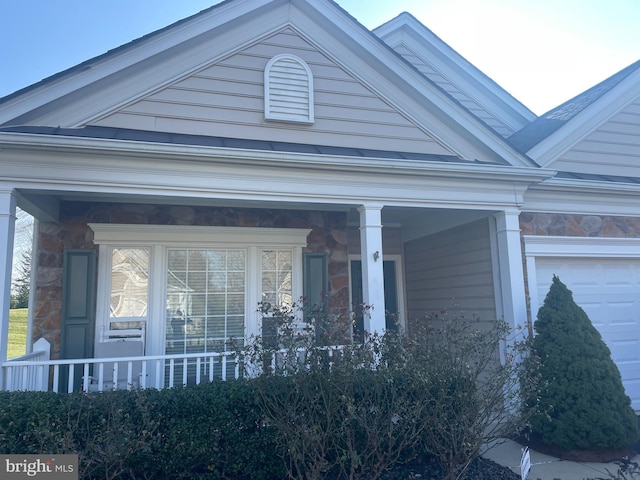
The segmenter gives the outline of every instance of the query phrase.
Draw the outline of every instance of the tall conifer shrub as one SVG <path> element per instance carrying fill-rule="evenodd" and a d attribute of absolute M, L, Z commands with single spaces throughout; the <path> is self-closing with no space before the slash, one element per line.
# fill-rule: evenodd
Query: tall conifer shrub
<path fill-rule="evenodd" d="M 568 449 L 625 448 L 631 446 L 638 438 L 637 420 L 628 397 L 625 393 L 620 374 L 608 348 L 582 308 L 574 302 L 571 291 L 554 275 L 553 282 L 541 308 L 534 326 L 536 333 L 533 343 L 533 352 L 539 356 L 541 362 L 542 388 L 539 392 L 542 410 L 548 413 L 535 416 L 532 422 L 532 429 L 546 444 Z"/>

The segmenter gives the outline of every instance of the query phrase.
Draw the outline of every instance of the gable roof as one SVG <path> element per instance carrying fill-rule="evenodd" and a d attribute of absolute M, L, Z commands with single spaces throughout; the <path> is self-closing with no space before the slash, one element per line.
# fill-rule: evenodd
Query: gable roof
<path fill-rule="evenodd" d="M 199 13 L 35 84 L 0 100 L 0 125 L 32 125 L 82 127 L 82 118 L 90 118 L 128 102 L 131 98 L 122 98 L 123 90 L 133 98 L 138 97 L 212 61 L 212 56 L 247 43 L 251 35 L 266 34 L 286 25 L 294 25 L 310 39 L 323 45 L 344 65 L 349 65 L 363 81 L 369 81 L 378 94 L 419 123 L 429 126 L 430 132 L 465 159 L 472 160 L 479 157 L 473 152 L 483 151 L 482 159 L 490 158 L 499 163 L 504 160 L 513 165 L 534 166 L 530 159 L 516 151 L 457 101 L 422 75 L 417 69 L 390 48 L 331 0 L 228 0 Z M 211 53 L 212 36 L 228 33 L 233 27 L 242 24 L 244 37 L 228 36 L 214 43 L 218 51 Z M 268 14 L 279 8 L 280 17 Z M 179 56 L 181 61 L 169 61 Z"/>
<path fill-rule="evenodd" d="M 508 138 L 509 143 L 520 152 L 527 154 L 544 167 L 554 160 L 557 156 L 591 131 L 599 124 L 607 120 L 623 106 L 640 93 L 640 60 L 630 65 L 582 93 L 546 113 Z"/>
<path fill-rule="evenodd" d="M 377 35 L 428 78 L 449 94 L 474 115 L 505 138 L 537 118 L 535 114 L 457 52 L 409 13 L 405 12 L 372 31 Z"/>

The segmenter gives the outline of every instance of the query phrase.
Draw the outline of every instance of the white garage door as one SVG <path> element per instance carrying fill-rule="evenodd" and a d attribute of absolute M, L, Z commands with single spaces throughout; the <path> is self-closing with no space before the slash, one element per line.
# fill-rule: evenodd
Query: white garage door
<path fill-rule="evenodd" d="M 585 311 L 602 336 L 612 353 L 612 357 L 618 366 L 627 394 L 632 398 L 632 405 L 635 410 L 640 410 L 640 260 L 636 259 L 568 258 L 541 258 L 536 258 L 537 306 L 532 304 L 534 319 L 548 292 L 554 273 L 573 293 L 573 298 Z"/>

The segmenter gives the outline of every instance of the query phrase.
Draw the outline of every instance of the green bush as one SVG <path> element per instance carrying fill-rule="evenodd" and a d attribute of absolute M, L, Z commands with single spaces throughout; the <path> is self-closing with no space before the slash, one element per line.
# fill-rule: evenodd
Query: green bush
<path fill-rule="evenodd" d="M 534 325 L 537 334 L 533 342 L 533 350 L 541 362 L 542 389 L 537 392 L 543 412 L 532 419 L 532 430 L 547 444 L 567 449 L 625 448 L 630 446 L 638 439 L 637 420 L 624 389 L 618 369 L 611 357 L 610 351 L 582 308 L 575 303 L 571 292 L 556 275 Z"/>
<path fill-rule="evenodd" d="M 299 325 L 292 309 L 264 310 L 275 326 L 267 343 L 257 339 L 248 347 L 245 363 L 247 373 L 258 375 L 254 379 L 209 383 L 187 388 L 68 394 L 0 392 L 0 453 L 78 453 L 81 479 L 172 479 L 191 478 L 224 479 L 375 479 L 404 462 L 418 459 L 439 465 L 444 479 L 461 478 L 469 463 L 479 455 L 480 446 L 493 438 L 513 432 L 514 422 L 525 420 L 513 412 L 517 362 L 499 362 L 498 349 L 505 346 L 508 330 L 502 321 L 487 322 L 443 315 L 427 318 L 410 336 L 389 332 L 383 336 L 368 336 L 364 343 L 347 345 L 338 350 L 326 348 L 327 339 L 319 336 L 311 324 Z"/>
<path fill-rule="evenodd" d="M 67 394 L 28 392 L 0 392 L 0 452 L 26 454 L 78 454 L 81 479 L 174 479 L 178 478 L 239 479 L 277 479 L 286 476 L 281 461 L 273 452 L 275 448 L 274 431 L 264 425 L 255 404 L 252 386 L 246 381 L 211 382 L 194 387 L 172 389 L 105 392 L 98 394 Z"/>

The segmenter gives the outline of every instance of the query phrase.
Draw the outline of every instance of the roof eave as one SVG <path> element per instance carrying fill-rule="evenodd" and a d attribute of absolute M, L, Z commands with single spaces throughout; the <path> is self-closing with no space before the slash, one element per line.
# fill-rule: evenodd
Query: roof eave
<path fill-rule="evenodd" d="M 487 178 L 517 183 L 538 183 L 553 176 L 556 171 L 531 167 L 514 166 L 464 162 L 460 163 L 406 159 L 344 156 L 209 146 L 160 143 L 84 137 L 75 137 L 9 132 L 0 132 L 0 153 L 13 151 L 32 152 L 68 152 L 77 155 L 87 154 L 103 156 L 112 156 L 147 159 L 163 159 L 240 164 L 280 167 L 296 167 L 329 170 L 338 170 L 378 172 L 384 171 L 396 175 L 424 175 L 448 177 Z"/>

